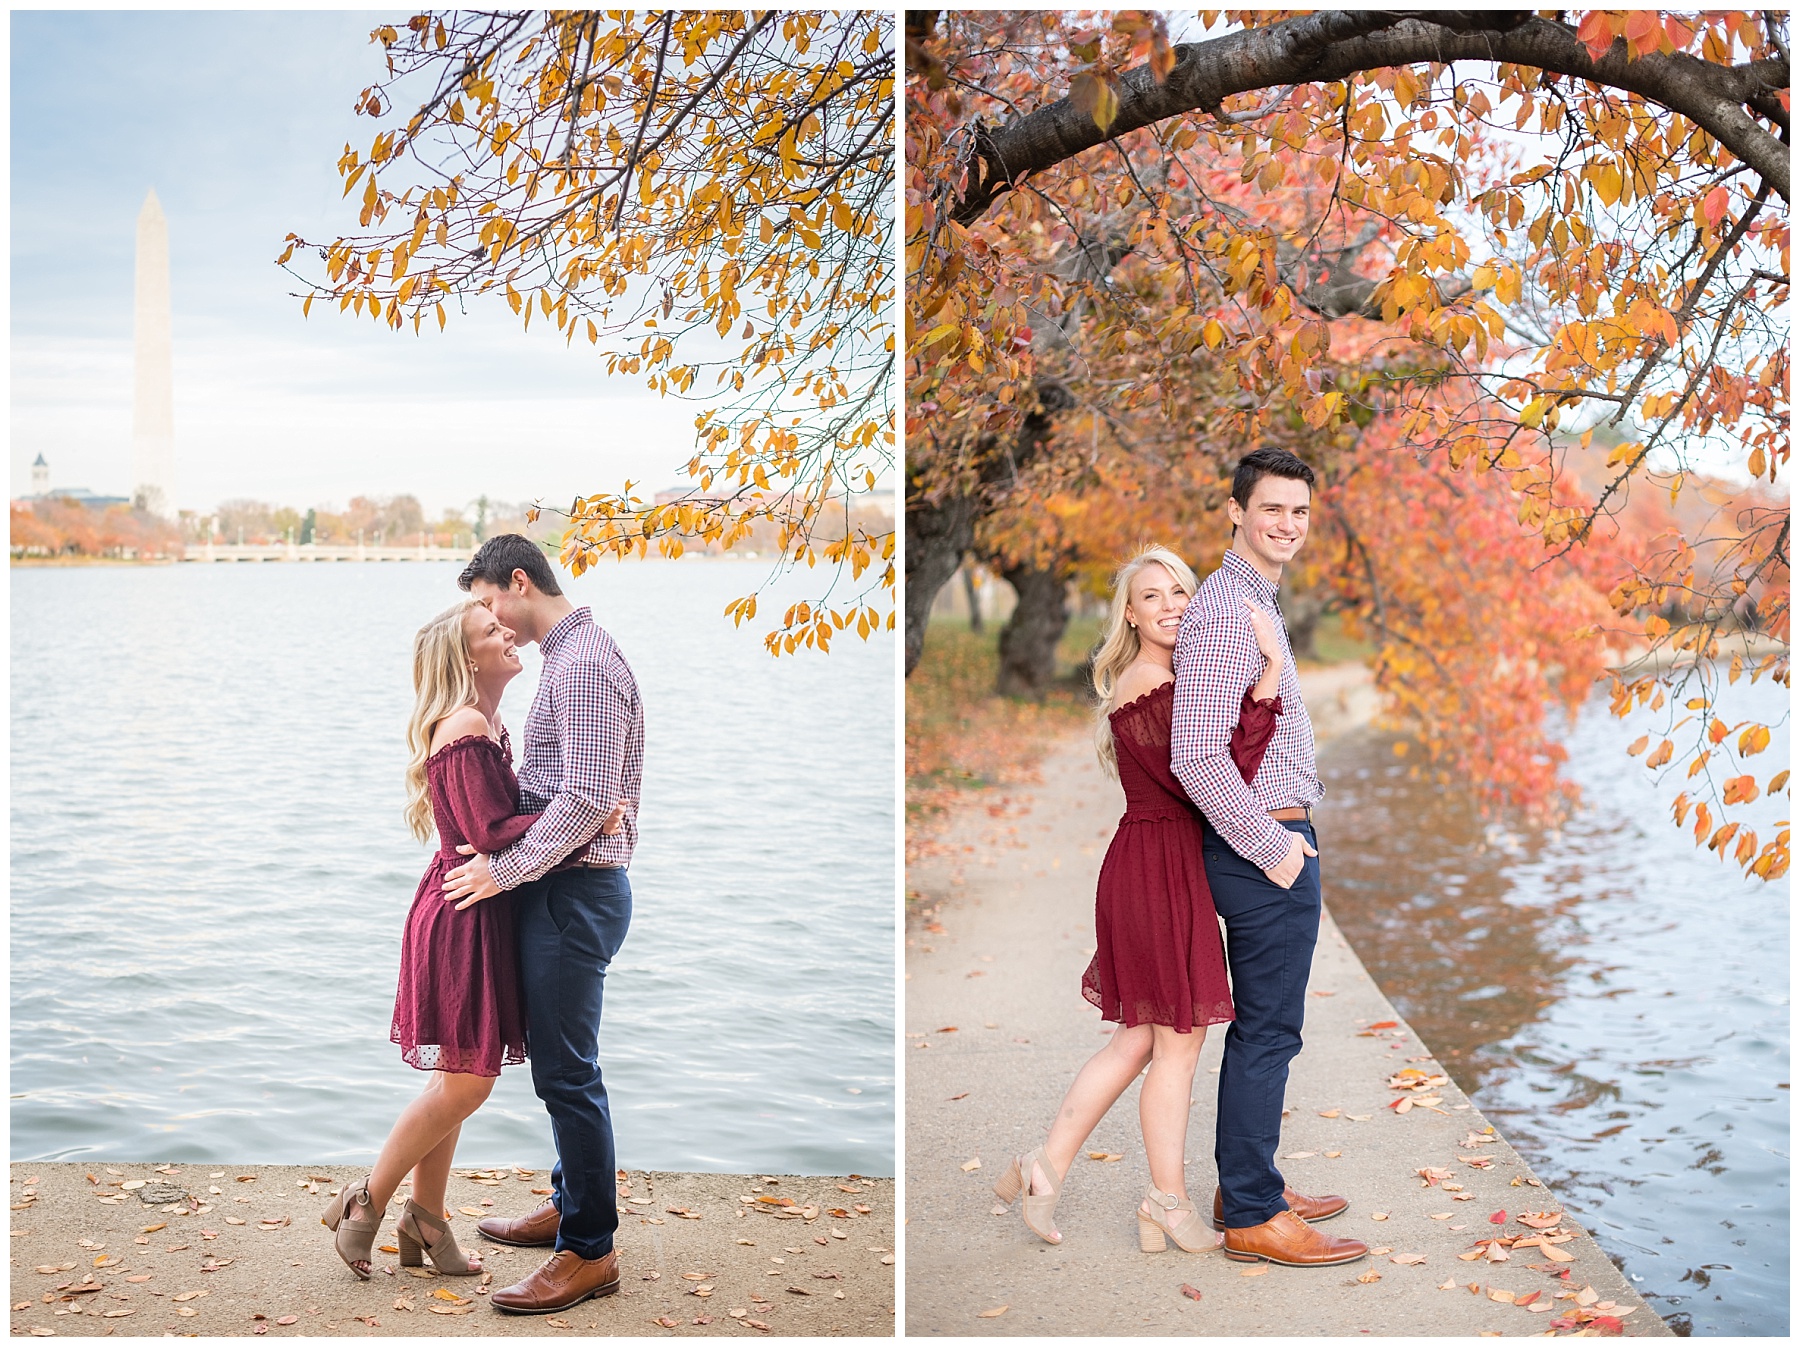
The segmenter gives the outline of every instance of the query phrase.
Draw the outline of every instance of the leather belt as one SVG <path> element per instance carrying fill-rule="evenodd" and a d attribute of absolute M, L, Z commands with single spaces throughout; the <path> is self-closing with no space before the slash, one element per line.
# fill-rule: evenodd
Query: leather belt
<path fill-rule="evenodd" d="M 1278 821 L 1291 821 L 1302 820 L 1312 822 L 1311 806 L 1296 806 L 1272 810 L 1268 811 L 1269 817 Z"/>

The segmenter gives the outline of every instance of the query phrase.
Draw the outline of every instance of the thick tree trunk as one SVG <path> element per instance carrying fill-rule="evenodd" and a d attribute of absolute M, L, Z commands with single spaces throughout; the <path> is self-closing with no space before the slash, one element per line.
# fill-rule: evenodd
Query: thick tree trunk
<path fill-rule="evenodd" d="M 921 496 L 908 499 L 905 516 L 905 673 L 909 678 L 920 660 L 931 607 L 940 588 L 952 578 L 972 542 L 978 505 L 973 496 L 953 496 L 934 504 Z"/>
<path fill-rule="evenodd" d="M 916 486 L 928 475 L 922 470 L 909 474 L 905 521 L 906 572 L 905 631 L 905 672 L 909 678 L 919 661 L 931 610 L 940 588 L 952 578 L 973 540 L 976 522 L 996 507 L 1017 475 L 1039 455 L 1049 438 L 1054 414 L 1074 406 L 1074 397 L 1060 381 L 1043 377 L 1036 385 L 1038 407 L 1024 417 L 1008 453 L 989 440 L 978 453 L 976 491 L 934 501 Z"/>
<path fill-rule="evenodd" d="M 1288 634 L 1290 647 L 1296 660 L 1319 661 L 1315 641 L 1317 624 L 1324 611 L 1324 600 L 1311 594 L 1296 592 L 1284 582 L 1278 597 Z"/>
<path fill-rule="evenodd" d="M 999 636 L 999 664 L 996 689 L 1001 695 L 1038 699 L 1044 696 L 1055 677 L 1057 648 L 1068 622 L 1066 595 L 1069 574 L 1065 568 L 1040 569 L 1029 566 L 1015 566 L 1004 570 L 1004 577 L 1017 593 L 1017 604 Z"/>
<path fill-rule="evenodd" d="M 1729 67 L 1680 53 L 1630 57 L 1621 38 L 1596 62 L 1571 26 L 1524 11 L 1323 11 L 1175 47 L 1177 63 L 1165 82 L 1157 84 L 1148 65 L 1126 72 L 1117 85 L 1118 115 L 1106 132 L 1068 97 L 981 134 L 955 219 L 966 224 L 982 216 L 1001 194 L 1025 178 L 1135 129 L 1194 111 L 1216 112 L 1231 95 L 1292 85 L 1333 83 L 1363 71 L 1427 62 L 1514 63 L 1639 94 L 1696 122 L 1789 200 L 1789 148 L 1745 110 L 1747 106 L 1785 131 L 1789 115 L 1776 95 L 1790 83 L 1786 57 Z"/>

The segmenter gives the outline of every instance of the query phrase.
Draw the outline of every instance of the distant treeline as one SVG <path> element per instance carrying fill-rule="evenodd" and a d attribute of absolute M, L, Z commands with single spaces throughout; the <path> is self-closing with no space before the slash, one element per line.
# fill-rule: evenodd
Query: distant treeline
<path fill-rule="evenodd" d="M 497 501 L 484 496 L 429 520 L 415 495 L 353 497 L 341 512 L 315 508 L 303 510 L 246 499 L 229 500 L 210 512 L 183 511 L 175 523 L 123 504 L 95 509 L 67 497 L 11 504 L 11 555 L 29 558 L 99 558 L 156 560 L 180 557 L 186 547 L 208 543 L 256 545 L 299 543 L 467 547 L 487 537 L 509 532 L 523 534 L 555 549 L 568 525 L 564 516 L 547 509 L 533 522 L 530 503 Z M 854 523 L 872 533 L 893 528 L 892 513 L 861 504 L 851 515 Z M 773 551 L 777 541 L 774 527 L 758 527 L 734 551 Z M 842 520 L 827 519 L 813 537 L 816 544 L 843 537 Z M 689 551 L 718 551 L 716 547 L 692 544 Z"/>

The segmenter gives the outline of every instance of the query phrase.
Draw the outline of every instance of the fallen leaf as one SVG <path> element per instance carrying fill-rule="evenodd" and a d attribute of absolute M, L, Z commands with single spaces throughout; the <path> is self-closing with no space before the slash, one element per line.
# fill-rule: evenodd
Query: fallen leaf
<path fill-rule="evenodd" d="M 1419 1265 L 1426 1262 L 1426 1255 L 1422 1253 L 1395 1254 L 1389 1261 L 1395 1264 L 1406 1266 Z"/>
<path fill-rule="evenodd" d="M 395 1299 L 393 1306 L 394 1310 L 412 1312 L 417 1307 L 415 1302 L 411 1297 L 403 1296 Z"/>
<path fill-rule="evenodd" d="M 466 1304 L 452 1305 L 431 1304 L 426 1307 L 429 1312 L 441 1315 L 462 1315 L 470 1313 L 476 1308 L 476 1303 L 472 1301 Z"/>
<path fill-rule="evenodd" d="M 1318 1116 L 1326 1118 L 1336 1118 L 1340 1116 L 1340 1110 L 1336 1108 L 1318 1111 Z"/>
<path fill-rule="evenodd" d="M 680 1321 L 676 1319 L 664 1316 L 653 1319 L 650 1321 L 666 1329 L 672 1329 L 680 1326 Z"/>
<path fill-rule="evenodd" d="M 1356 1278 L 1357 1282 L 1365 1284 L 1372 1284 L 1381 1281 L 1381 1274 L 1372 1270 L 1365 1272 Z"/>
<path fill-rule="evenodd" d="M 1507 1217 L 1505 1210 L 1498 1210 L 1490 1215 L 1488 1219 L 1490 1223 L 1499 1224 L 1505 1224 Z"/>
<path fill-rule="evenodd" d="M 152 1279 L 153 1274 L 137 1274 L 124 1278 L 128 1283 L 139 1284 L 146 1282 Z"/>
<path fill-rule="evenodd" d="M 1299 1151 L 1284 1154 L 1281 1158 L 1286 1159 L 1293 1160 L 1305 1158 L 1313 1158 L 1318 1153 L 1311 1151 Z"/>
<path fill-rule="evenodd" d="M 1520 1212 L 1514 1218 L 1517 1222 L 1539 1230 L 1545 1230 L 1552 1229 L 1560 1223 L 1562 1213 Z"/>
<path fill-rule="evenodd" d="M 1389 1213 L 1385 1212 L 1370 1212 L 1370 1219 L 1376 1221 L 1385 1221 L 1389 1219 Z"/>
<path fill-rule="evenodd" d="M 964 1172 L 971 1172 L 981 1168 L 981 1163 L 979 1158 L 973 1158 L 961 1164 L 960 1169 Z"/>
<path fill-rule="evenodd" d="M 1180 1287 L 1180 1292 L 1183 1296 L 1192 1300 L 1198 1301 L 1202 1299 L 1202 1293 L 1191 1285 L 1184 1282 Z"/>
<path fill-rule="evenodd" d="M 742 1321 L 752 1328 L 762 1332 L 770 1332 L 770 1326 L 765 1322 L 759 1320 L 746 1318 Z"/>
<path fill-rule="evenodd" d="M 545 1320 L 546 1324 L 554 1328 L 563 1329 L 570 1329 L 574 1326 L 569 1322 L 558 1317 L 552 1316 Z"/>
<path fill-rule="evenodd" d="M 1343 1151 L 1335 1150 L 1323 1152 L 1325 1158 L 1341 1158 Z"/>
<path fill-rule="evenodd" d="M 1523 1296 L 1517 1297 L 1514 1301 L 1515 1304 L 1522 1307 L 1527 1307 L 1540 1299 L 1543 1293 L 1540 1289 L 1539 1291 L 1533 1291 Z"/>
<path fill-rule="evenodd" d="M 231 1217 L 229 1216 L 225 1218 L 227 1224 L 241 1226 L 247 1224 L 244 1218 Z"/>
<path fill-rule="evenodd" d="M 1256 1266 L 1239 1272 L 1241 1277 L 1249 1277 L 1265 1275 L 1269 1270 L 1267 1263 L 1261 1263 Z"/>
<path fill-rule="evenodd" d="M 286 1326 L 294 1324 L 298 1321 L 298 1315 L 287 1315 L 277 1318 L 274 1322 L 279 1325 Z"/>
<path fill-rule="evenodd" d="M 1515 1299 L 1514 1292 L 1498 1288 L 1490 1288 L 1488 1294 L 1490 1300 L 1501 1303 L 1513 1303 Z"/>
<path fill-rule="evenodd" d="M 439 1287 L 433 1291 L 434 1298 L 454 1304 L 466 1304 L 470 1301 L 445 1287 Z"/>
<path fill-rule="evenodd" d="M 948 1101 L 951 1102 L 959 1101 L 968 1097 L 970 1092 L 966 1091 L 949 1097 Z M 854 1192 L 860 1190 L 846 1188 L 842 1191 Z"/>

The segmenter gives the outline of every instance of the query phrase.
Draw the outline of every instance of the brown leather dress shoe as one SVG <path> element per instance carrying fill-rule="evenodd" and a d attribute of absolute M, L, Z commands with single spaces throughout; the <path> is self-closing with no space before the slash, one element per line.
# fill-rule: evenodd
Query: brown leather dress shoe
<path fill-rule="evenodd" d="M 536 1210 L 524 1217 L 508 1218 L 493 1216 L 483 1218 L 477 1225 L 478 1232 L 489 1240 L 506 1245 L 525 1247 L 554 1246 L 560 1225 L 560 1214 L 553 1201 L 546 1201 Z"/>
<path fill-rule="evenodd" d="M 1367 1255 L 1369 1246 L 1358 1240 L 1332 1237 L 1317 1231 L 1292 1211 L 1282 1211 L 1266 1223 L 1246 1228 L 1225 1228 L 1223 1249 L 1227 1256 L 1238 1261 L 1265 1261 L 1293 1267 L 1329 1266 L 1355 1261 Z"/>
<path fill-rule="evenodd" d="M 1284 1187 L 1284 1197 L 1289 1209 L 1311 1224 L 1328 1219 L 1344 1212 L 1349 1205 L 1347 1199 L 1337 1195 L 1309 1196 L 1298 1193 L 1290 1187 Z M 1224 1229 L 1222 1194 L 1221 1189 L 1215 1188 L 1212 1210 L 1212 1229 L 1219 1230 Z"/>
<path fill-rule="evenodd" d="M 614 1294 L 619 1286 L 616 1251 L 610 1251 L 599 1259 L 584 1259 L 573 1251 L 565 1249 L 557 1252 L 544 1264 L 515 1285 L 491 1292 L 489 1299 L 494 1306 L 508 1312 L 522 1314 L 544 1314 L 565 1310 L 590 1298 Z"/>

